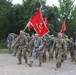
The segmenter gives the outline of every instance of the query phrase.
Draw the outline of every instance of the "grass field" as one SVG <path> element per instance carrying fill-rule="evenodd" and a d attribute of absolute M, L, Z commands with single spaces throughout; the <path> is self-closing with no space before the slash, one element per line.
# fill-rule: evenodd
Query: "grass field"
<path fill-rule="evenodd" d="M 0 54 L 3 54 L 8 53 L 8 49 L 0 49 Z"/>

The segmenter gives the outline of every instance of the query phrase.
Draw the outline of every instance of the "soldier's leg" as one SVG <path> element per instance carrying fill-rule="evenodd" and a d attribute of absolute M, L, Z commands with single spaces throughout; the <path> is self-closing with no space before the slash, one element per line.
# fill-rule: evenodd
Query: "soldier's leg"
<path fill-rule="evenodd" d="M 32 64 L 36 58 L 36 53 L 35 48 L 32 52 L 32 56 L 30 62 L 28 64 L 31 68 L 32 66 Z"/>
<path fill-rule="evenodd" d="M 76 52 L 74 52 L 73 57 L 75 59 L 73 59 L 75 62 L 76 65 Z"/>
<path fill-rule="evenodd" d="M 70 48 L 70 54 L 72 60 L 72 48 Z"/>
<path fill-rule="evenodd" d="M 42 60 L 43 58 L 43 62 L 46 62 L 46 52 L 44 52 L 43 55 Z"/>
<path fill-rule="evenodd" d="M 46 62 L 46 48 L 44 48 L 43 51 L 42 61 L 45 62 Z"/>
<path fill-rule="evenodd" d="M 56 48 L 55 53 L 55 57 L 57 60 L 58 51 Z"/>
<path fill-rule="evenodd" d="M 43 51 L 38 51 L 39 59 L 39 66 L 42 66 L 42 61 Z"/>
<path fill-rule="evenodd" d="M 56 67 L 59 68 L 60 68 L 62 64 L 61 62 L 62 56 L 61 58 L 61 54 L 62 53 L 58 52 L 57 59 Z"/>
<path fill-rule="evenodd" d="M 13 49 L 11 44 L 11 53 L 13 53 Z"/>
<path fill-rule="evenodd" d="M 26 48 L 24 48 L 23 52 L 22 50 L 22 55 L 26 63 L 27 63 L 27 59 Z"/>
<path fill-rule="evenodd" d="M 48 49 L 49 59 L 49 61 L 51 57 L 50 54 L 51 56 L 50 51 L 50 46 L 46 49 Z"/>
<path fill-rule="evenodd" d="M 73 63 L 73 50 L 71 50 L 71 60 Z"/>
<path fill-rule="evenodd" d="M 9 46 L 8 51 L 9 49 L 8 53 L 10 54 L 11 52 L 11 48 Z"/>
<path fill-rule="evenodd" d="M 61 56 L 61 62 L 63 63 L 65 59 L 65 55 L 63 53 Z"/>
<path fill-rule="evenodd" d="M 18 53 L 18 61 L 19 63 L 17 64 L 21 64 L 22 62 L 21 57 L 22 59 L 22 50 L 19 50 Z"/>
<path fill-rule="evenodd" d="M 14 50 L 13 54 L 14 52 L 13 56 L 16 56 L 18 47 L 16 47 L 15 46 Z"/>
<path fill-rule="evenodd" d="M 52 59 L 53 60 L 54 51 L 51 47 L 49 54 L 49 60 Z"/>

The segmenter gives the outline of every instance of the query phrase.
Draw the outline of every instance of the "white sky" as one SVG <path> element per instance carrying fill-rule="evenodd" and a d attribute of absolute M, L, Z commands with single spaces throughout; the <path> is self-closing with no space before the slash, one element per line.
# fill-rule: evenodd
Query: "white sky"
<path fill-rule="evenodd" d="M 47 0 L 47 5 L 53 6 L 51 5 L 53 4 L 57 6 L 59 6 L 58 0 Z M 23 0 L 13 0 L 12 3 L 15 4 L 20 3 L 21 5 L 22 1 Z"/>
<path fill-rule="evenodd" d="M 53 6 L 51 5 L 55 4 L 54 5 L 59 7 L 59 3 L 58 0 L 47 0 L 47 5 Z M 22 1 L 23 0 L 13 0 L 12 3 L 15 4 L 20 3 L 21 5 Z M 76 5 L 76 0 L 75 1 L 74 5 L 75 3 Z"/>

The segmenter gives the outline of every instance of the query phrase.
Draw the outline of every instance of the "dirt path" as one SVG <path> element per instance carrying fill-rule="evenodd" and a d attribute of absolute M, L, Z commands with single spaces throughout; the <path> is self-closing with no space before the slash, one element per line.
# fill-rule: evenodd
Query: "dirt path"
<path fill-rule="evenodd" d="M 43 66 L 42 67 L 38 67 L 38 63 L 37 60 L 34 62 L 33 67 L 30 67 L 26 64 L 25 63 L 23 59 L 23 63 L 21 65 L 17 65 L 17 57 L 13 57 L 12 55 L 6 54 L 0 54 L 0 75 L 76 75 L 76 65 L 74 65 L 74 63 L 70 61 L 69 57 L 63 64 L 61 69 L 55 70 L 55 66 L 56 60 L 50 61 L 45 62 L 47 63 L 43 63 Z"/>

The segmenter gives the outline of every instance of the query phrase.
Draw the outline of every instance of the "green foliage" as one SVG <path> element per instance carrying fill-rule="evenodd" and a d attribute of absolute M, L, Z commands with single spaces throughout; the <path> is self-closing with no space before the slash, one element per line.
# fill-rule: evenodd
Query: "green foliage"
<path fill-rule="evenodd" d="M 76 36 L 76 32 L 75 34 L 76 28 L 76 24 L 75 26 L 76 22 L 76 19 L 75 21 L 76 15 L 76 6 L 74 6 L 74 0 L 59 0 L 60 6 L 60 11 L 61 21 L 62 23 L 65 18 L 66 20 L 67 29 L 66 34 L 70 36 Z"/>
<path fill-rule="evenodd" d="M 42 4 L 42 13 L 44 18 L 47 14 L 48 18 L 48 22 L 50 23 L 50 27 L 49 25 L 48 27 L 50 31 L 50 34 L 58 35 L 56 34 L 61 30 L 61 26 L 65 18 L 66 18 L 67 31 L 65 32 L 70 36 L 76 36 L 76 31 L 75 33 L 76 29 L 76 24 L 75 26 L 76 22 L 76 8 L 73 3 L 75 1 L 71 0 L 59 0 L 60 6 L 59 8 L 55 6 L 46 6 L 46 0 L 40 0 L 40 2 L 39 4 L 39 0 L 23 0 L 22 4 L 21 5 L 19 4 L 14 5 L 12 4 L 12 0 L 0 0 L 0 36 L 1 34 L 0 39 L 6 38 L 9 32 L 13 32 L 17 34 L 18 34 L 21 29 L 25 29 L 24 28 L 29 20 L 30 20 L 41 6 Z M 26 28 L 26 32 L 27 32 L 31 34 L 33 32 L 35 32 L 32 28 L 30 33 L 27 29 Z"/>
<path fill-rule="evenodd" d="M 7 48 L 7 43 L 6 39 L 2 39 L 4 40 L 0 40 L 0 49 L 5 48 Z"/>
<path fill-rule="evenodd" d="M 0 54 L 3 54 L 8 53 L 8 49 L 0 49 Z"/>

